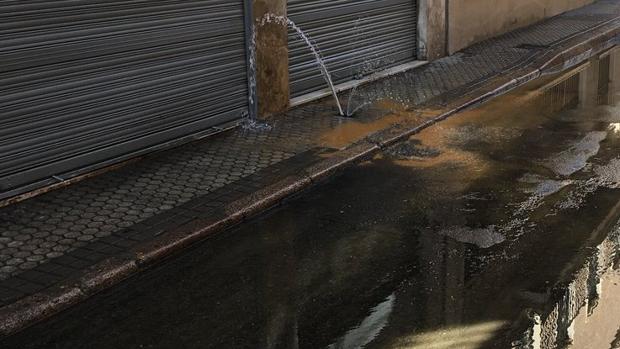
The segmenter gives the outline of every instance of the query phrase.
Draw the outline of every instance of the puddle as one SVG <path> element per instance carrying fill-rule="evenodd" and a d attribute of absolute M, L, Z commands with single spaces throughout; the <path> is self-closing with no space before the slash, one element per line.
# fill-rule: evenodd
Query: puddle
<path fill-rule="evenodd" d="M 328 346 L 327 349 L 349 349 L 362 348 L 374 340 L 380 333 L 383 328 L 388 324 L 390 315 L 393 309 L 395 301 L 395 295 L 390 295 L 386 300 L 371 310 L 371 314 L 362 321 L 359 326 L 352 329 L 334 343 Z"/>
<path fill-rule="evenodd" d="M 532 194 L 537 197 L 545 197 L 555 193 L 559 191 L 563 188 L 572 183 L 572 180 L 558 180 L 548 179 L 537 175 L 533 175 L 528 173 L 518 180 L 521 182 L 531 185 L 530 187 L 524 189 L 525 192 Z"/>
<path fill-rule="evenodd" d="M 616 206 L 620 198 L 620 139 L 614 135 L 616 124 L 607 115 L 611 106 L 579 108 L 579 100 L 564 97 L 562 104 L 549 102 L 549 93 L 558 93 L 558 86 L 549 86 L 550 77 L 428 128 L 406 141 L 289 201 L 266 214 L 200 244 L 193 249 L 20 334 L 0 342 L 1 348 L 78 348 L 89 342 L 89 348 L 209 348 L 328 349 L 463 348 L 508 348 L 514 343 L 516 327 L 532 321 L 532 311 L 544 308 L 555 286 L 581 266 L 602 238 L 601 222 L 617 218 Z M 349 120 L 322 138 L 326 146 L 339 148 L 372 131 L 397 123 L 412 121 L 413 115 L 394 113 L 378 120 Z M 606 324 L 618 318 L 607 313 Z M 612 328 L 603 335 L 611 341 Z"/>
<path fill-rule="evenodd" d="M 620 158 L 614 158 L 609 161 L 609 163 L 601 165 L 596 165 L 590 174 L 589 178 L 576 181 L 574 189 L 569 193 L 565 199 L 556 204 L 558 210 L 572 209 L 577 208 L 582 205 L 586 197 L 591 194 L 602 188 L 615 189 L 620 187 Z"/>
<path fill-rule="evenodd" d="M 469 125 L 464 125 L 453 130 L 449 137 L 452 144 L 457 146 L 461 145 L 471 145 L 472 143 L 479 144 L 493 144 L 499 142 L 507 142 L 517 138 L 522 134 L 522 130 L 507 127 L 495 126 L 497 127 L 482 126 L 475 124 L 471 124 Z"/>
<path fill-rule="evenodd" d="M 607 136 L 607 132 L 598 131 L 588 132 L 588 134 L 576 143 L 570 146 L 570 148 L 554 156 L 546 162 L 547 166 L 557 174 L 561 176 L 569 176 L 586 167 L 589 158 L 597 154 L 600 148 L 600 144 Z"/>
<path fill-rule="evenodd" d="M 437 149 L 432 148 L 424 146 L 418 141 L 414 140 L 410 140 L 395 145 L 387 149 L 385 153 L 394 159 L 399 160 L 410 160 L 422 158 L 433 158 L 438 156 L 442 153 Z"/>
<path fill-rule="evenodd" d="M 449 237 L 457 241 L 475 245 L 481 248 L 488 248 L 506 241 L 505 237 L 497 231 L 495 226 L 491 226 L 483 228 L 476 228 L 464 227 L 453 227 L 445 229 L 439 231 L 439 234 Z"/>
<path fill-rule="evenodd" d="M 529 212 L 539 207 L 547 197 L 557 193 L 575 182 L 571 180 L 560 180 L 548 179 L 537 175 L 533 175 L 528 173 L 519 180 L 527 185 L 523 190 L 525 193 L 530 194 L 529 198 L 518 205 L 518 212 L 523 213 Z"/>
<path fill-rule="evenodd" d="M 616 158 L 611 160 L 608 164 L 601 166 L 597 166 L 594 170 L 595 175 L 596 173 L 595 181 L 598 182 L 599 186 L 602 186 L 610 188 L 618 188 L 620 184 L 620 158 Z"/>

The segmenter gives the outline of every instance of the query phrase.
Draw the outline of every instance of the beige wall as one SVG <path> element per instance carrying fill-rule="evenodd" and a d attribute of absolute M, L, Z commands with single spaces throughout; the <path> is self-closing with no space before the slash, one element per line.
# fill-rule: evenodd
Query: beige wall
<path fill-rule="evenodd" d="M 455 52 L 481 40 L 499 35 L 505 32 L 534 23 L 548 17 L 592 3 L 595 0 L 419 0 L 419 21 L 418 26 L 420 59 L 433 60 Z M 256 27 L 257 41 L 257 83 L 259 116 L 266 117 L 284 111 L 289 107 L 288 47 L 286 26 L 274 23 L 267 23 Z M 270 13 L 285 16 L 287 11 L 287 0 L 253 0 L 255 20 L 258 24 L 266 13 Z"/>
<path fill-rule="evenodd" d="M 595 0 L 449 0 L 449 22 L 448 51 L 453 53 L 470 45 L 490 37 L 496 36 L 511 30 L 531 24 L 548 17 L 592 3 Z"/>

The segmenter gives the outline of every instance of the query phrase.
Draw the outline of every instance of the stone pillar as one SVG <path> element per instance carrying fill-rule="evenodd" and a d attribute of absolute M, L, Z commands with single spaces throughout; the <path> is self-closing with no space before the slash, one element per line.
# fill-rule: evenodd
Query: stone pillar
<path fill-rule="evenodd" d="M 419 5 L 418 34 L 419 39 L 418 44 L 419 59 L 424 60 L 434 60 L 445 56 L 447 45 L 447 7 L 446 0 L 420 0 Z"/>
<path fill-rule="evenodd" d="M 288 45 L 288 31 L 286 26 L 279 23 L 269 22 L 261 26 L 261 21 L 267 13 L 279 16 L 287 16 L 287 0 L 253 0 L 253 14 L 255 19 L 254 23 L 256 32 L 256 68 L 258 109 L 259 117 L 264 117 L 287 110 L 289 103 Z"/>

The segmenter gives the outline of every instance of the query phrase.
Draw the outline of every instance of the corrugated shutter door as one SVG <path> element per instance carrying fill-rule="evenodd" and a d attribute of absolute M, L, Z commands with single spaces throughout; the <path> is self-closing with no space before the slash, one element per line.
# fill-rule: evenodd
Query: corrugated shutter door
<path fill-rule="evenodd" d="M 248 108 L 248 98 L 243 0 L 177 1 L 63 1 L 3 1 L 0 10 L 0 192 L 60 173 L 114 158 L 204 130 L 214 125 L 240 117 Z"/>
<path fill-rule="evenodd" d="M 413 0 L 288 0 L 288 16 L 317 43 L 333 76 L 334 83 L 340 83 L 368 73 L 415 60 L 417 48 L 417 1 Z M 291 85 L 291 95 L 295 97 L 326 87 L 310 53 L 293 32 L 289 32 L 289 66 Z"/>

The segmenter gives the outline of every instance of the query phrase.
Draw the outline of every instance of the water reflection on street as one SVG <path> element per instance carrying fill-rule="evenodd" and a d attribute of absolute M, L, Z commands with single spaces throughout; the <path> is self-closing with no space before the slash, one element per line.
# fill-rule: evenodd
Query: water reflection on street
<path fill-rule="evenodd" d="M 514 345 L 524 331 L 553 300 L 552 289 L 567 280 L 605 239 L 618 232 L 613 226 L 620 216 L 616 206 L 620 196 L 620 54 L 589 62 L 574 71 L 540 79 L 508 95 L 444 121 L 258 219 L 201 244 L 197 248 L 2 343 L 2 348 L 79 348 L 148 348 L 506 348 Z M 607 295 L 619 295 L 617 272 L 604 277 L 598 308 L 593 310 L 590 320 L 605 324 L 592 326 L 582 312 L 575 323 L 574 347 L 586 349 L 592 331 L 600 331 L 601 348 L 611 348 L 620 326 L 619 300 Z M 601 76 L 600 71 L 609 71 L 610 77 Z"/>

